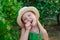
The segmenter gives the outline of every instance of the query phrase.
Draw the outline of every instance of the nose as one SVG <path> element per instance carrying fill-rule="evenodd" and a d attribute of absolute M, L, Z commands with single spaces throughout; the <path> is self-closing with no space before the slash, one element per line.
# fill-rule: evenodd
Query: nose
<path fill-rule="evenodd" d="M 32 19 L 29 17 L 27 17 L 27 21 L 31 21 Z"/>

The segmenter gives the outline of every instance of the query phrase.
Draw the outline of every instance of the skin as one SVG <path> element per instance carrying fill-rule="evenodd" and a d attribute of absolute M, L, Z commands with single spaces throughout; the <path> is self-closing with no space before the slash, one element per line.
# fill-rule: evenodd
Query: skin
<path fill-rule="evenodd" d="M 22 16 L 22 19 L 25 25 L 25 28 L 22 28 L 22 30 L 21 30 L 21 37 L 20 37 L 20 40 L 28 40 L 28 35 L 29 35 L 29 33 L 31 30 L 32 32 L 37 32 L 38 31 L 39 32 L 40 30 L 41 34 L 42 34 L 44 40 L 49 40 L 48 34 L 47 31 L 43 27 L 39 21 L 36 20 L 36 17 L 35 14 L 33 14 L 32 12 L 27 12 Z M 25 29 L 26 28 L 26 29 Z"/>

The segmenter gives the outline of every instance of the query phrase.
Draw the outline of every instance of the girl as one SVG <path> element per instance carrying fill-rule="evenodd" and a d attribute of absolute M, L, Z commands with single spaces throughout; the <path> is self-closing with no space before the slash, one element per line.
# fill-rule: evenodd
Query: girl
<path fill-rule="evenodd" d="M 39 19 L 39 11 L 34 7 L 23 7 L 23 8 L 19 10 L 19 13 L 17 18 L 17 22 L 21 28 L 21 35 L 19 40 L 49 40 L 49 38 L 47 32 L 40 23 L 38 19 Z"/>

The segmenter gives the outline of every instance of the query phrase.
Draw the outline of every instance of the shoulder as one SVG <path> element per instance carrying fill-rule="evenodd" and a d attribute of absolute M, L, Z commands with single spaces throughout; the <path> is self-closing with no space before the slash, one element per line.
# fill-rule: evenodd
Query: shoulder
<path fill-rule="evenodd" d="M 46 34 L 47 34 L 47 32 L 45 28 L 43 28 L 43 33 Z"/>

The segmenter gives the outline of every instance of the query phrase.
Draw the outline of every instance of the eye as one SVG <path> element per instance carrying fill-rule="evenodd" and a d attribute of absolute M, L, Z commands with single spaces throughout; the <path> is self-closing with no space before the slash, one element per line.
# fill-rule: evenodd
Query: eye
<path fill-rule="evenodd" d="M 30 16 L 29 14 L 28 16 Z"/>

